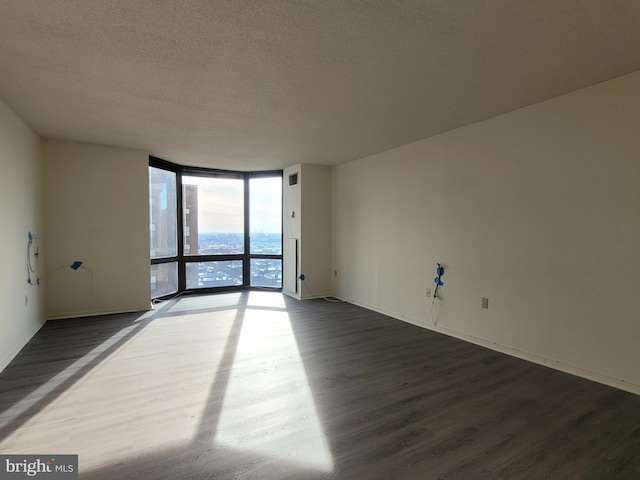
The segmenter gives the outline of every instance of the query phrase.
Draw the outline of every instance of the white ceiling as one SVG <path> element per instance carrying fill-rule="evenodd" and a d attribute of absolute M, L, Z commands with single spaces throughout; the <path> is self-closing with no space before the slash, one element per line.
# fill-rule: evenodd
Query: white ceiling
<path fill-rule="evenodd" d="M 43 137 L 136 148 L 177 163 L 242 170 L 279 168 L 297 163 L 336 164 L 376 153 L 525 106 L 640 69 L 640 3 L 636 0 L 314 0 L 220 0 L 0 0 L 0 98 Z"/>

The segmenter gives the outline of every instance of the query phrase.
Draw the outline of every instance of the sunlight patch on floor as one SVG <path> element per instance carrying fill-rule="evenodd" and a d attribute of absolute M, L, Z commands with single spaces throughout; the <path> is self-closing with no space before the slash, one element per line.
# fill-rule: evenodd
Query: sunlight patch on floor
<path fill-rule="evenodd" d="M 311 390 L 289 318 L 286 312 L 280 311 L 247 309 L 226 390 L 215 437 L 215 444 L 229 446 L 240 450 L 254 452 L 258 455 L 265 455 L 307 468 L 329 472 L 333 467 L 333 459 L 316 408 Z"/>
<path fill-rule="evenodd" d="M 247 306 L 251 308 L 259 307 L 278 308 L 285 309 L 286 307 L 283 293 L 277 292 L 269 292 L 251 291 L 248 297 Z"/>

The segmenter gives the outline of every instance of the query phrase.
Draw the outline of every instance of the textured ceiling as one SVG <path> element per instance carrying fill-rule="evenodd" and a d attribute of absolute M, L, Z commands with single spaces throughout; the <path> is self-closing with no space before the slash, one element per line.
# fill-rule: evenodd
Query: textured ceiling
<path fill-rule="evenodd" d="M 428 0 L 414 1 L 316 0 L 283 1 L 143 0 L 0 0 L 0 98 L 43 137 L 136 148 L 177 163 L 243 170 L 280 168 L 297 163 L 336 164 L 385 150 L 528 105 L 640 69 L 640 3 L 636 0 Z"/>

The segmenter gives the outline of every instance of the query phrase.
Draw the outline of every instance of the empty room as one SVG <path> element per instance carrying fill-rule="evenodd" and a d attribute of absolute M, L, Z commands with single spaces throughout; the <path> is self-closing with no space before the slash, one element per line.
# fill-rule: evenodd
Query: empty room
<path fill-rule="evenodd" d="M 0 273 L 0 478 L 165 479 L 298 479 L 598 480 L 640 479 L 640 3 L 632 1 L 250 0 L 0 0 L 0 246 L 5 256 Z"/>

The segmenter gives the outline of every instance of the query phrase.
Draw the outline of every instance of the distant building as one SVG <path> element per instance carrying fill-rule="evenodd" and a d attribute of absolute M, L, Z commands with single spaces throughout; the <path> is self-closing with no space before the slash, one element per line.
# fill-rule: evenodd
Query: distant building
<path fill-rule="evenodd" d="M 184 255 L 197 255 L 198 253 L 198 185 L 184 185 Z"/>
<path fill-rule="evenodd" d="M 198 255 L 199 251 L 198 213 L 198 185 L 184 185 L 183 227 L 184 237 L 184 255 Z M 186 285 L 198 285 L 198 268 L 186 268 L 187 276 Z"/>

